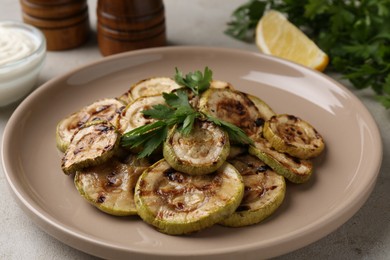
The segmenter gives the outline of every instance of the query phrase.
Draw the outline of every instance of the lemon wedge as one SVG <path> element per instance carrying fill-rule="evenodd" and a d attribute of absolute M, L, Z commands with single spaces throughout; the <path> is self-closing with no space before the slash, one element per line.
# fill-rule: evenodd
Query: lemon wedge
<path fill-rule="evenodd" d="M 257 25 L 256 30 L 256 44 L 263 53 L 268 54 L 289 60 L 316 70 L 323 71 L 328 64 L 329 60 L 329 56 L 325 53 L 311 40 L 300 30 L 293 24 L 281 13 L 274 10 L 270 10 L 262 16 Z"/>

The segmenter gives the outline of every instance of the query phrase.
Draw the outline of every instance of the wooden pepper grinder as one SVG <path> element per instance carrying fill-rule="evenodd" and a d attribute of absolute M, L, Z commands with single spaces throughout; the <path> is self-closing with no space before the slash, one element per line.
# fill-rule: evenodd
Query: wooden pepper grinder
<path fill-rule="evenodd" d="M 32 25 L 40 29 L 46 37 L 47 45 L 47 50 L 63 50 L 73 48 L 81 45 L 87 40 L 90 29 L 87 1 L 85 0 L 20 0 L 23 13 L 23 18 L 24 22 Z"/>
<path fill-rule="evenodd" d="M 98 0 L 97 11 L 97 22 L 98 44 L 101 52 L 104 56 L 137 49 L 152 47 L 161 46 L 166 44 L 166 39 L 165 18 L 163 0 Z"/>

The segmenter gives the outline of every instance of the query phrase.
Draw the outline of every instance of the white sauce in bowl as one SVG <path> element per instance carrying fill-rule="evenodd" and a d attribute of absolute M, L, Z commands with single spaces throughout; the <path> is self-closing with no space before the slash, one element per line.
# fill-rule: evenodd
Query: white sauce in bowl
<path fill-rule="evenodd" d="M 46 43 L 44 35 L 35 27 L 20 22 L 10 21 L 0 21 L 0 107 L 10 104 L 20 99 L 29 93 L 37 83 L 38 76 L 45 58 L 46 50 Z"/>
<path fill-rule="evenodd" d="M 16 61 L 26 57 L 33 53 L 39 46 L 38 41 L 35 36 L 23 30 L 16 29 L 0 23 L 0 66 L 6 64 L 10 62 Z"/>

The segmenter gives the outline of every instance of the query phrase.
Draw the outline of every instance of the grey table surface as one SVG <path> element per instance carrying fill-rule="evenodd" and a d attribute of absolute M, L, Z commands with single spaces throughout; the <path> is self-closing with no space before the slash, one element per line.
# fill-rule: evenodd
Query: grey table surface
<path fill-rule="evenodd" d="M 278 260 L 295 259 L 390 259 L 390 116 L 390 112 L 381 107 L 373 98 L 370 90 L 360 91 L 356 90 L 344 83 L 355 93 L 369 110 L 379 126 L 382 135 L 383 149 L 383 161 L 377 183 L 371 195 L 365 204 L 352 218 L 339 228 L 327 236 L 305 247 L 277 258 Z M 168 45 L 189 45 L 210 46 L 234 48 L 251 51 L 258 51 L 255 45 L 237 41 L 223 34 L 227 22 L 232 11 L 247 0 L 232 0 L 228 1 L 220 0 L 194 0 L 190 1 L 176 0 L 164 0 L 165 5 Z M 33 223 L 19 207 L 13 197 L 7 183 L 2 166 L 0 166 L 0 188 L 1 192 L 0 207 L 0 259 L 97 259 L 92 256 L 72 248 L 50 236 Z M 46 63 L 39 79 L 39 85 L 51 79 L 75 68 L 103 58 L 99 51 L 96 40 L 96 0 L 89 0 L 90 20 L 93 33 L 88 42 L 79 48 L 58 52 L 48 52 Z M 0 20 L 21 20 L 21 12 L 19 1 L 11 0 L 0 0 Z M 7 122 L 18 104 L 14 104 L 8 107 L 0 108 L 0 135 L 2 136 Z"/>

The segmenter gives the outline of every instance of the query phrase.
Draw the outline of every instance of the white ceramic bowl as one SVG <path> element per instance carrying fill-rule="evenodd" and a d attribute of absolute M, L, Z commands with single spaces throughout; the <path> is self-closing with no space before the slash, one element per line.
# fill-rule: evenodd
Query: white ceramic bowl
<path fill-rule="evenodd" d="M 21 99 L 31 92 L 36 85 L 39 73 L 45 60 L 46 52 L 46 41 L 44 36 L 37 28 L 21 22 L 11 21 L 0 21 L 0 107 L 8 105 Z"/>

